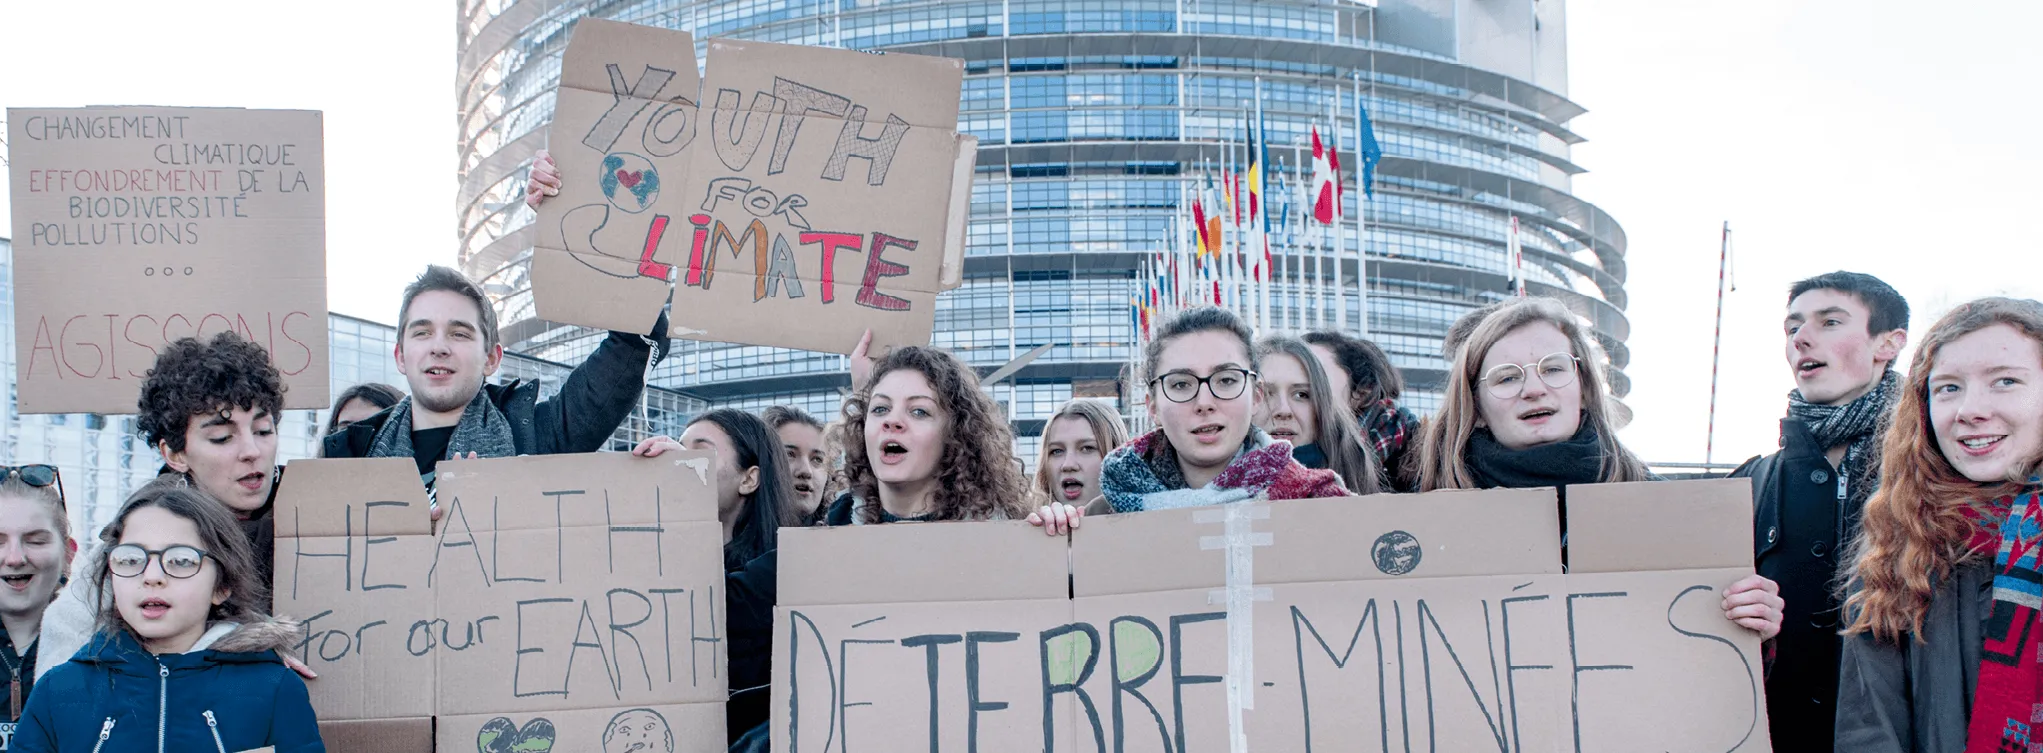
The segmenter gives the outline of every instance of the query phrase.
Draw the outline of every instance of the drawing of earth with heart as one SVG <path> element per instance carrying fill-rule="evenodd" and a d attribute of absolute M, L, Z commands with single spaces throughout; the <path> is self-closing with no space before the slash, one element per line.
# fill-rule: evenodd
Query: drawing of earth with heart
<path fill-rule="evenodd" d="M 607 155 L 602 162 L 599 184 L 603 193 L 611 204 L 629 213 L 642 212 L 656 202 L 660 187 L 660 179 L 657 170 L 647 158 L 633 153 L 619 152 Z"/>
<path fill-rule="evenodd" d="M 554 747 L 556 732 L 553 722 L 544 718 L 534 718 L 521 729 L 510 718 L 498 717 L 486 722 L 478 733 L 477 742 L 478 753 L 550 753 Z"/>

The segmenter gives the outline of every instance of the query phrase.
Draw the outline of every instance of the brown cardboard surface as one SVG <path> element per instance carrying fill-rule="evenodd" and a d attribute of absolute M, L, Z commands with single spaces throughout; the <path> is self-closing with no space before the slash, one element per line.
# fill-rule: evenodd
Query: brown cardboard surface
<path fill-rule="evenodd" d="M 135 413 L 139 386 L 162 344 L 180 338 L 235 330 L 266 348 L 285 379 L 285 408 L 325 408 L 329 398 L 322 114 L 318 112 L 227 108 L 94 107 L 8 110 L 17 382 L 20 413 Z"/>
<path fill-rule="evenodd" d="M 1559 573 L 1560 540 L 1554 494 L 1550 488 L 1480 492 L 1439 491 L 1423 495 L 1382 495 L 1295 501 L 1258 508 L 1270 517 L 1251 521 L 1255 552 L 1254 577 L 1258 584 L 1517 573 Z M 1087 518 L 1071 543 L 1075 592 L 1079 597 L 1206 587 L 1224 580 L 1224 563 L 1212 547 L 1222 545 L 1223 525 L 1205 521 L 1220 512 L 1214 507 Z M 1491 520 L 1492 526 L 1471 527 L 1468 520 Z"/>
<path fill-rule="evenodd" d="M 1067 544 L 1041 534 L 1041 530 L 1022 521 L 984 523 L 937 523 L 825 528 L 783 528 L 780 533 L 778 571 L 803 573 L 799 578 L 780 577 L 776 604 L 782 606 L 803 606 L 903 602 L 948 602 L 999 599 L 1062 599 L 1068 596 Z M 1002 575 L 996 577 L 960 577 L 971 563 L 984 562 Z"/>
<path fill-rule="evenodd" d="M 1570 487 L 1568 496 L 1569 538 L 1569 572 L 1577 573 L 1753 567 L 1750 528 L 1753 514 L 1749 479 L 1710 479 L 1678 483 L 1644 482 Z"/>
<path fill-rule="evenodd" d="M 649 332 L 667 298 L 670 269 L 688 246 L 688 199 L 681 191 L 697 129 L 698 77 L 691 34 L 588 17 L 577 21 L 564 57 L 554 119 L 549 129 L 549 149 L 564 180 L 561 194 L 539 205 L 532 268 L 535 307 L 541 317 L 560 322 L 637 333 Z"/>
<path fill-rule="evenodd" d="M 291 462 L 277 491 L 274 599 L 277 614 L 299 620 L 304 636 L 292 653 L 321 676 L 306 685 L 321 721 L 382 720 L 430 715 L 437 673 L 430 657 L 413 653 L 421 629 L 429 639 L 436 606 L 425 579 L 434 554 L 426 496 L 410 457 L 361 460 L 299 460 Z"/>
<path fill-rule="evenodd" d="M 1041 684 L 1046 673 L 1073 682 L 1080 668 L 1065 661 L 1084 635 L 1058 636 L 1058 629 L 1071 620 L 1065 543 L 1021 522 L 899 524 L 781 531 L 773 688 L 774 751 L 869 750 L 1015 751 L 1069 750 L 1074 708 L 1068 696 L 1046 697 Z"/>
<path fill-rule="evenodd" d="M 979 720 L 985 749 L 1147 752 L 1228 750 L 1237 706 L 1247 750 L 1767 751 L 1758 638 L 1723 618 L 1716 592 L 1752 571 L 1749 565 L 1695 568 L 1684 563 L 1733 559 L 1727 546 L 1684 544 L 1663 561 L 1610 572 L 1561 574 L 1558 505 L 1553 489 L 1533 489 L 1295 501 L 1090 518 L 1068 541 L 1075 597 L 1067 601 L 1014 594 L 1014 579 L 1046 564 L 1020 555 L 1041 532 L 999 524 L 896 525 L 784 534 L 780 567 L 782 607 L 776 624 L 774 722 L 776 751 L 968 749 L 975 675 L 982 688 Z M 1569 488 L 1571 553 L 1616 546 L 1598 528 L 1728 543 L 1751 524 L 1720 509 L 1749 503 L 1749 484 L 1667 483 Z M 982 650 L 974 676 L 965 647 L 971 636 L 1010 635 L 1036 651 Z M 1016 708 L 1039 723 L 990 743 L 983 733 Z M 1009 677 L 1034 678 L 1035 694 L 1006 690 Z M 950 585 L 921 573 L 947 571 Z"/>
<path fill-rule="evenodd" d="M 442 746 L 465 735 L 469 746 L 490 721 L 503 716 L 516 735 L 533 718 L 548 718 L 566 734 L 595 741 L 573 749 L 601 749 L 602 732 L 613 717 L 630 709 L 651 709 L 676 731 L 677 750 L 718 750 L 724 746 L 723 703 L 727 691 L 720 527 L 715 518 L 713 461 L 708 453 L 682 451 L 651 460 L 615 453 L 443 461 L 435 493 L 445 512 L 437 531 L 418 526 L 425 517 L 425 496 L 411 459 L 296 461 L 288 468 L 278 501 L 277 607 L 280 614 L 306 619 L 306 635 L 294 653 L 322 675 L 309 686 L 321 720 L 385 722 L 434 713 Z"/>
<path fill-rule="evenodd" d="M 321 719 L 318 724 L 322 742 L 329 753 L 432 753 L 434 749 L 434 720 L 430 717 L 416 717 L 407 719 L 391 719 L 336 721 Z"/>
<path fill-rule="evenodd" d="M 961 273 L 952 208 L 967 191 L 977 143 L 956 133 L 962 61 L 721 39 L 709 42 L 702 92 L 703 121 L 682 192 L 691 203 L 683 227 L 692 233 L 676 272 L 674 334 L 688 338 L 844 352 L 869 328 L 876 347 L 929 342 L 935 293 L 945 289 L 946 259 Z"/>

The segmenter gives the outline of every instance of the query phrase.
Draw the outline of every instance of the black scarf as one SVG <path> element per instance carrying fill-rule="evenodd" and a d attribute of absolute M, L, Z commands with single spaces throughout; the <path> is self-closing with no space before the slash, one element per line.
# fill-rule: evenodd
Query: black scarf
<path fill-rule="evenodd" d="M 1325 469 L 1329 467 L 1329 460 L 1325 452 L 1314 443 L 1294 446 L 1292 450 L 1292 457 L 1302 466 L 1312 469 Z"/>
<path fill-rule="evenodd" d="M 1585 419 L 1576 433 L 1567 440 L 1520 450 L 1511 450 L 1502 446 L 1487 428 L 1475 429 L 1464 455 L 1470 471 L 1480 488 L 1528 488 L 1596 483 L 1602 480 L 1603 456 L 1598 434 Z"/>
<path fill-rule="evenodd" d="M 1797 390 L 1790 391 L 1788 417 L 1806 424 L 1820 450 L 1849 444 L 1846 454 L 1837 471 L 1848 480 L 1846 491 L 1853 510 L 1861 508 L 1877 485 L 1880 471 L 1880 451 L 1878 446 L 1885 426 L 1899 395 L 1898 374 L 1890 369 L 1884 373 L 1872 390 L 1844 405 L 1820 405 L 1806 402 Z"/>

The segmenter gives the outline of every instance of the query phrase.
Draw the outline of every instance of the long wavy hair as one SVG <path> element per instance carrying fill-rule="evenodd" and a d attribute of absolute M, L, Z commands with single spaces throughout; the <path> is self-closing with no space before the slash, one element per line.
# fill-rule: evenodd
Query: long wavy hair
<path fill-rule="evenodd" d="M 1260 360 L 1267 365 L 1271 356 L 1288 356 L 1299 362 L 1307 375 L 1319 435 L 1311 439 L 1326 456 L 1329 469 L 1339 473 L 1348 490 L 1359 496 L 1379 492 L 1381 472 L 1373 450 L 1341 395 L 1341 389 L 1335 386 L 1306 342 L 1294 337 L 1273 334 L 1256 343 Z"/>
<path fill-rule="evenodd" d="M 2002 323 L 2043 344 L 2043 302 L 1990 296 L 1960 305 L 1939 319 L 1918 347 L 1883 444 L 1880 486 L 1864 507 L 1860 532 L 1848 555 L 1849 566 L 1842 581 L 1846 596 L 1847 634 L 1870 632 L 1880 640 L 1900 644 L 1905 634 L 1918 634 L 1936 586 L 1947 579 L 1957 565 L 1977 556 L 1968 545 L 1977 525 L 1995 523 L 1994 514 L 1979 505 L 1984 501 L 2022 492 L 2025 479 L 2038 468 L 2037 457 L 2018 462 L 2007 480 L 1985 486 L 1962 475 L 1940 451 L 1930 413 L 1929 378 L 1941 348 L 1964 336 Z"/>
<path fill-rule="evenodd" d="M 763 419 L 732 407 L 710 410 L 691 420 L 688 425 L 704 422 L 715 424 L 731 442 L 729 450 L 735 454 L 735 466 L 741 474 L 746 469 L 756 467 L 759 472 L 759 485 L 746 499 L 730 541 L 724 548 L 725 570 L 734 571 L 753 559 L 777 548 L 777 532 L 780 527 L 797 524 L 799 519 L 790 477 L 780 442 Z"/>
<path fill-rule="evenodd" d="M 1118 413 L 1109 405 L 1101 400 L 1084 398 L 1075 398 L 1064 403 L 1045 421 L 1041 437 L 1037 470 L 1034 479 L 1037 491 L 1045 496 L 1051 495 L 1050 480 L 1053 473 L 1048 455 L 1048 440 L 1054 425 L 1061 419 L 1074 417 L 1084 420 L 1091 430 L 1102 456 L 1128 441 L 1128 429 Z"/>
<path fill-rule="evenodd" d="M 1559 300 L 1545 297 L 1528 297 L 1508 302 L 1484 316 L 1452 358 L 1448 384 L 1439 414 L 1426 425 L 1421 448 L 1420 490 L 1477 488 L 1477 482 L 1466 461 L 1466 449 L 1476 429 L 1482 363 L 1490 349 L 1511 333 L 1528 325 L 1543 322 L 1556 326 L 1568 339 L 1571 353 L 1578 359 L 1577 385 L 1582 392 L 1583 420 L 1596 430 L 1602 455 L 1601 479 L 1604 483 L 1647 480 L 1651 477 L 1643 463 L 1618 441 L 1607 400 L 1607 388 L 1597 354 L 1574 314 Z"/>
<path fill-rule="evenodd" d="M 868 503 L 858 510 L 866 523 L 880 523 L 879 485 L 871 464 L 872 449 L 865 444 L 865 429 L 874 387 L 890 372 L 905 369 L 917 371 L 927 380 L 948 419 L 948 430 L 937 467 L 938 481 L 932 516 L 934 520 L 984 520 L 1002 517 L 1019 520 L 1029 514 L 1031 487 L 1012 461 L 1013 434 L 999 406 L 980 389 L 976 373 L 953 355 L 931 347 L 909 346 L 894 349 L 875 363 L 869 380 L 843 405 L 843 432 L 846 469 L 850 492 Z"/>

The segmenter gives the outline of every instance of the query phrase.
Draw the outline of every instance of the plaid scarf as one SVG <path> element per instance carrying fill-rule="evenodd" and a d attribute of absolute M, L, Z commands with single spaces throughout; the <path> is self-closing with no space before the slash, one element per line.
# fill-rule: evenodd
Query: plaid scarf
<path fill-rule="evenodd" d="M 1878 446 L 1886 421 L 1899 397 L 1898 374 L 1889 368 L 1872 390 L 1844 405 L 1822 405 L 1805 402 L 1798 389 L 1790 392 L 1788 416 L 1807 425 L 1819 448 L 1826 450 L 1845 444 L 1850 445 L 1837 473 L 1847 480 L 1846 491 L 1850 504 L 1850 517 L 1854 519 L 1877 485 L 1880 471 L 1880 451 Z"/>
<path fill-rule="evenodd" d="M 1390 459 L 1403 450 L 1412 437 L 1417 435 L 1419 420 L 1410 410 L 1400 405 L 1393 399 L 1385 398 L 1367 409 L 1361 416 L 1361 422 L 1381 466 L 1388 467 Z"/>
<path fill-rule="evenodd" d="M 2043 609 L 2043 568 L 2039 568 L 2038 550 L 2043 550 L 2043 507 L 2033 486 L 2022 495 L 2000 498 L 1989 505 L 1991 512 L 2001 516 L 1997 527 L 1983 523 L 1976 529 L 1972 544 L 1975 552 L 1994 551 L 1993 611 L 1982 628 L 1982 649 L 1977 683 L 1968 732 L 1966 753 L 2032 753 L 2043 750 L 2043 736 L 2036 728 L 2043 719 L 2043 654 L 2039 656 L 2039 609 Z"/>

